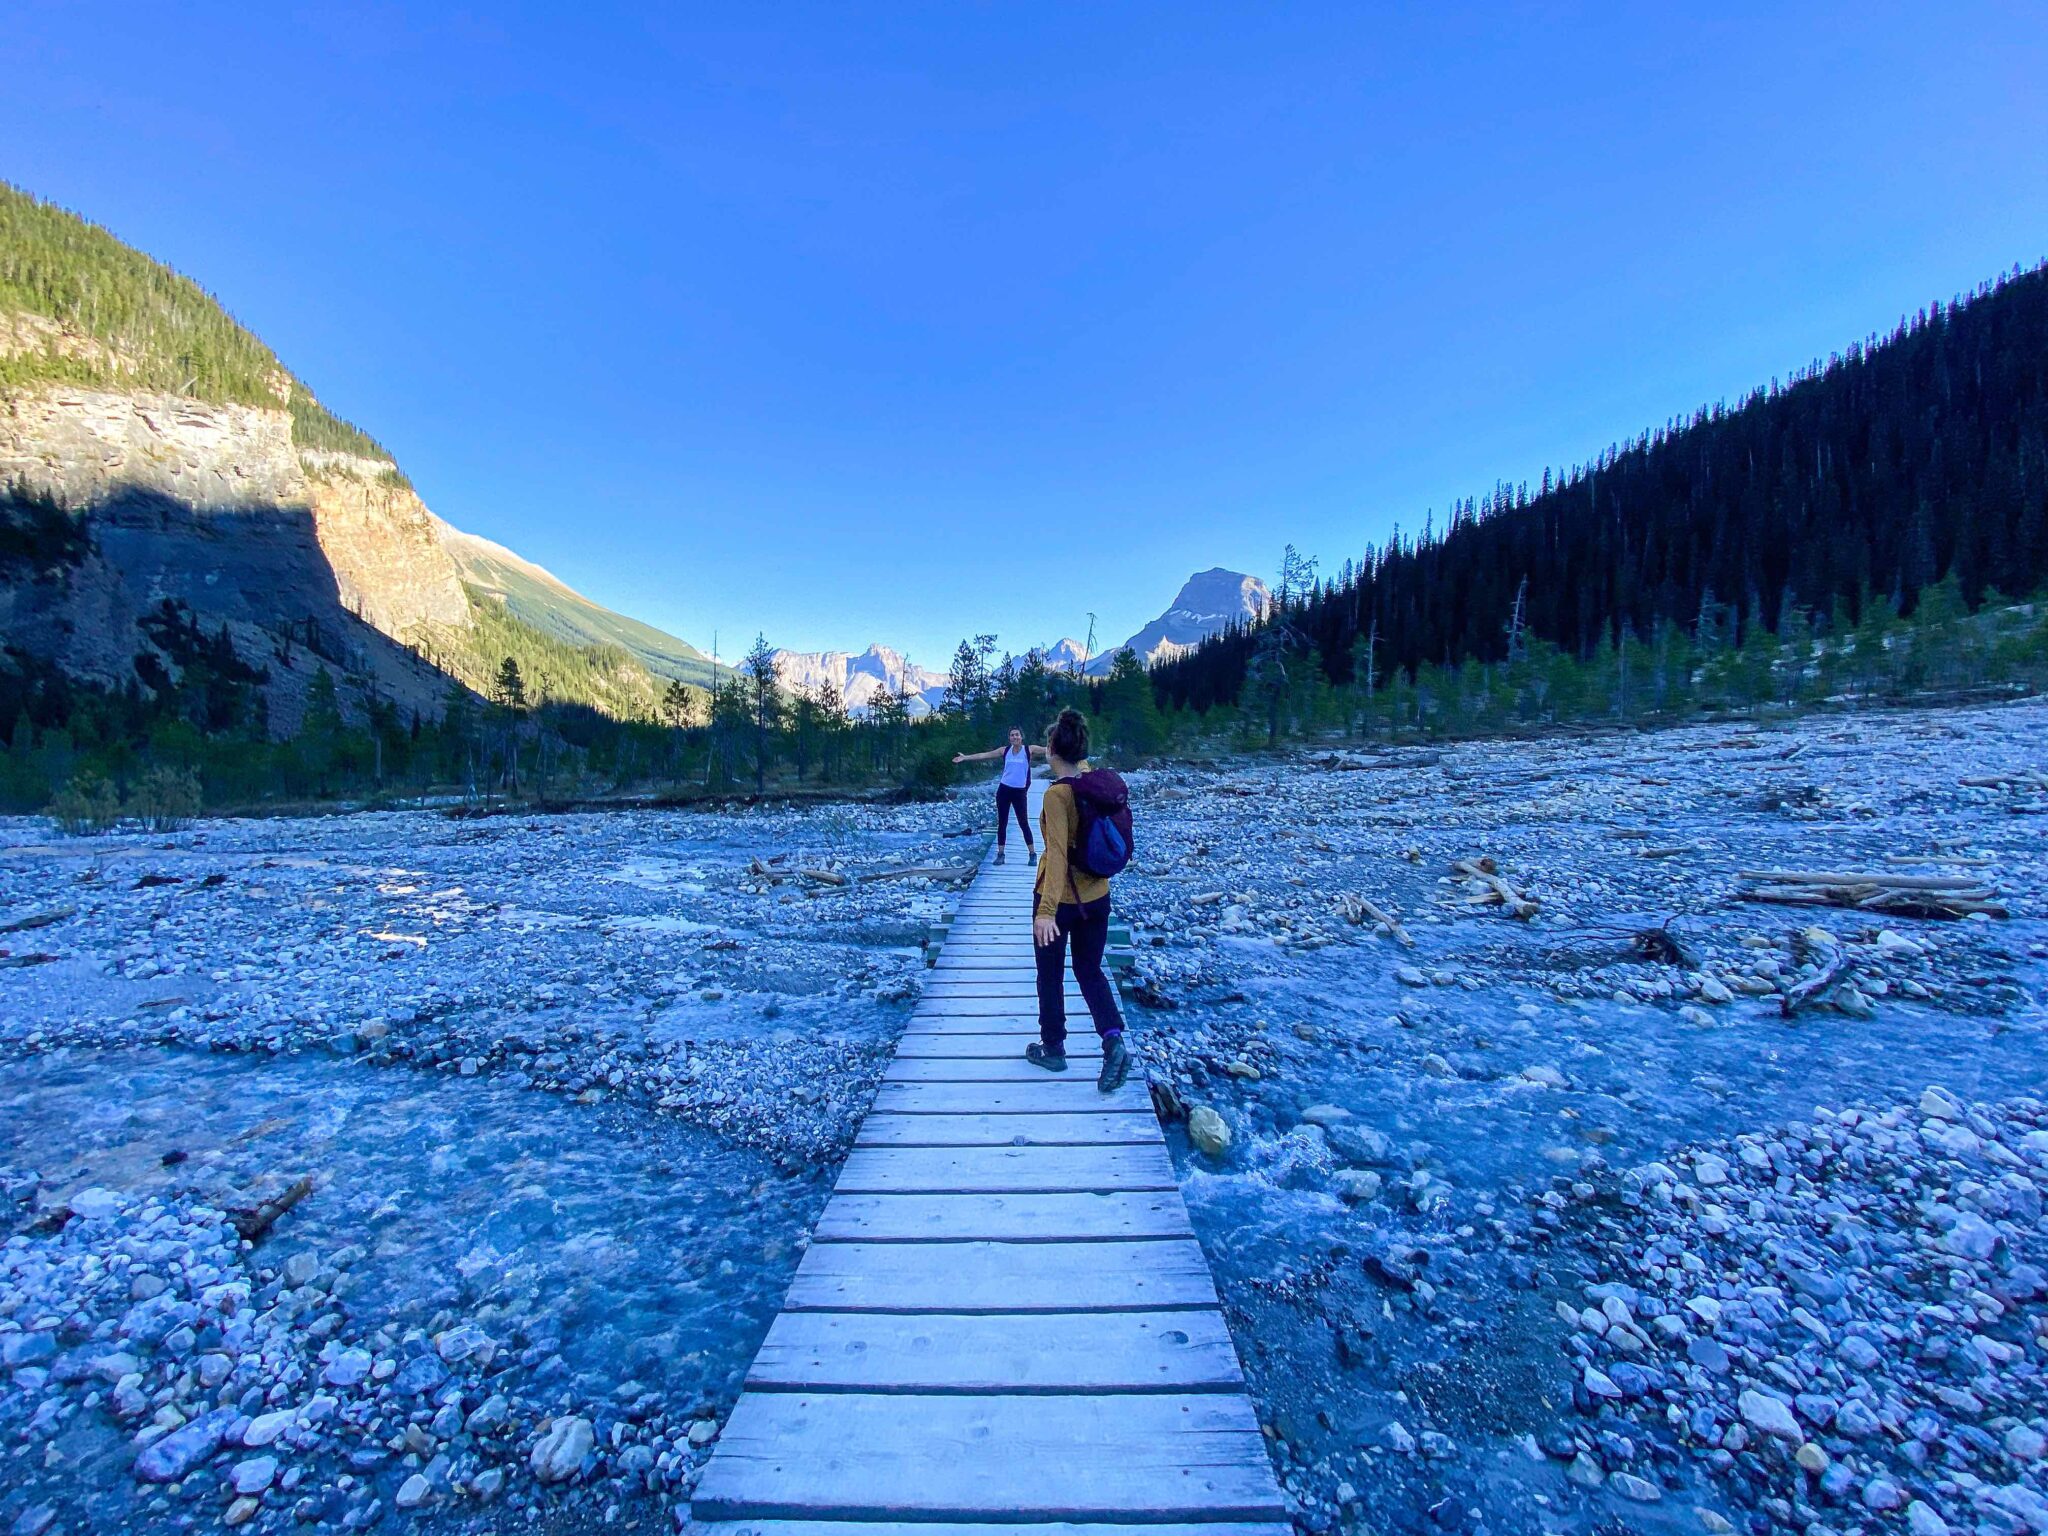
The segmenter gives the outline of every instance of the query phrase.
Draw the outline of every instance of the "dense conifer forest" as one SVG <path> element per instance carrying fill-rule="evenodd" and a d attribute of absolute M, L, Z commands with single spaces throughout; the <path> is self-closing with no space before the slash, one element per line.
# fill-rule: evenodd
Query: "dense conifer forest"
<path fill-rule="evenodd" d="M 1394 537 L 1327 581 L 1286 581 L 1276 630 L 1233 629 L 1152 674 L 1163 707 L 1200 712 L 1246 702 L 1244 691 L 1298 695 L 1311 684 L 1378 695 L 1390 679 L 1417 680 L 1420 669 L 1523 662 L 1540 645 L 1584 666 L 1631 649 L 1716 651 L 1770 639 L 1845 641 L 1857 629 L 1912 619 L 1923 592 L 1945 579 L 1968 610 L 2048 583 L 2048 268 L 2036 267 L 1924 310 L 1783 382 L 1775 379 L 1734 406 L 1716 405 L 1609 449 L 1591 463 L 1454 505 L 1446 522 Z M 1293 661 L 1284 689 L 1271 674 Z"/>

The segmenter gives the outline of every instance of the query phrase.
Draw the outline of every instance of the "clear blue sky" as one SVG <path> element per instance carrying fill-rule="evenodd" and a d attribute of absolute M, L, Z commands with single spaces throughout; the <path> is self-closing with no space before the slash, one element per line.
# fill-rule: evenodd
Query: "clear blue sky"
<path fill-rule="evenodd" d="M 535 558 L 596 598 L 731 654 L 755 633 L 800 649 L 889 641 L 939 665 L 962 634 L 987 629 L 1020 647 L 1098 622 L 1105 641 L 1137 628 L 1193 570 L 1219 564 L 1269 574 L 1288 539 L 1335 565 L 1390 528 L 1769 378 L 2048 249 L 2048 32 L 2038 3 L 1474 7 L 1343 5 L 253 5 L 154 3 L 11 6 L 0 40 L 0 175 L 77 209 L 212 287 L 337 409 L 390 444 L 437 512 Z"/>

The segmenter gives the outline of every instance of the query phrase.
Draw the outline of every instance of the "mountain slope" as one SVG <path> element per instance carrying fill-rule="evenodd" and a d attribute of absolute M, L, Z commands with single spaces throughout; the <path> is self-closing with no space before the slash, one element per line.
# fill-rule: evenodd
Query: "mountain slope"
<path fill-rule="evenodd" d="M 654 674 L 709 689 L 715 676 L 712 661 L 687 642 L 587 599 L 544 568 L 485 538 L 464 532 L 436 518 L 440 540 L 471 590 L 482 594 L 531 627 L 573 645 L 615 646 L 632 656 Z"/>
<path fill-rule="evenodd" d="M 198 285 L 77 216 L 0 182 L 0 642 L 0 665 L 18 684 L 36 667 L 110 690 L 175 683 L 198 635 L 225 646 L 260 685 L 263 718 L 274 733 L 291 733 L 317 674 L 328 672 L 351 714 L 379 700 L 428 716 L 439 715 L 452 677 L 485 692 L 506 654 L 546 657 L 550 698 L 646 717 L 671 676 L 706 683 L 710 664 L 686 643 L 590 602 L 508 550 L 458 533 L 434 517 L 377 441 L 326 410 L 272 352 Z"/>

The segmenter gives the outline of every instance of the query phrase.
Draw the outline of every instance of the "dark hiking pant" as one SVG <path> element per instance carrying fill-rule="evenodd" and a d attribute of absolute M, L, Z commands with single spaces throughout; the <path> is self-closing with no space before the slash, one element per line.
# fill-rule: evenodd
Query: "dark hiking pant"
<path fill-rule="evenodd" d="M 1015 787 L 998 784 L 996 791 L 998 848 L 1005 847 L 1009 814 L 1013 810 L 1027 851 L 1033 848 L 1033 839 L 1027 817 L 1028 787 Z"/>
<path fill-rule="evenodd" d="M 1086 904 L 1060 904 L 1055 919 L 1060 934 L 1053 944 L 1034 946 L 1041 1040 L 1048 1049 L 1063 1052 L 1067 1032 L 1063 980 L 1069 942 L 1071 937 L 1073 974 L 1087 1004 L 1096 1032 L 1106 1039 L 1124 1030 L 1115 993 L 1102 965 L 1108 934 L 1111 899 L 1106 895 Z"/>

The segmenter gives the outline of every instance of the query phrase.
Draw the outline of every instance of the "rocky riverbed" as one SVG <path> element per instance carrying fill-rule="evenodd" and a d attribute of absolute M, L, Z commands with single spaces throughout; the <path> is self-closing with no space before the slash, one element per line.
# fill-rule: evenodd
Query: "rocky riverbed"
<path fill-rule="evenodd" d="M 1142 778 L 1142 866 L 1119 890 L 1144 946 L 1139 1021 L 1151 1070 L 1203 1115 L 1180 1150 L 1185 1185 L 1302 1525 L 1309 1530 L 1814 1532 L 2041 1532 L 2048 1312 L 2042 979 L 2048 939 L 2031 770 L 2048 756 L 2048 710 L 2031 705 L 1445 749 L 1319 752 L 1278 766 L 1215 765 Z M 1994 886 L 2009 917 L 1946 921 L 1740 900 L 1757 869 L 1909 872 Z M 1464 861 L 1481 858 L 1535 908 L 1517 919 Z"/>
<path fill-rule="evenodd" d="M 208 825 L 174 836 L 65 841 L 22 821 L 0 839 L 0 1233 L 0 1520 L 15 1532 L 190 1528 L 671 1529 L 786 1284 L 919 982 L 919 939 L 947 897 L 933 882 L 856 877 L 979 856 L 958 806 L 460 820 L 424 813 Z"/>
<path fill-rule="evenodd" d="M 1129 1011 L 1143 1063 L 1172 1113 L 1182 1178 L 1300 1526 L 1307 1532 L 2042 1533 L 2048 1088 L 2041 1000 L 2048 927 L 2036 833 L 2048 709 L 2030 705 L 1391 751 L 1360 746 L 1135 774 L 1141 858 L 1117 889 L 1141 950 Z M 58 841 L 38 822 L 0 828 L 0 1519 L 8 1529 L 673 1529 L 922 979 L 916 943 L 947 895 L 926 881 L 826 880 L 975 857 L 986 793 L 941 806 L 463 819 L 427 813 L 208 825 L 177 835 Z M 1914 874 L 1991 889 L 2007 914 L 1954 921 L 1742 900 L 1756 868 Z"/>

